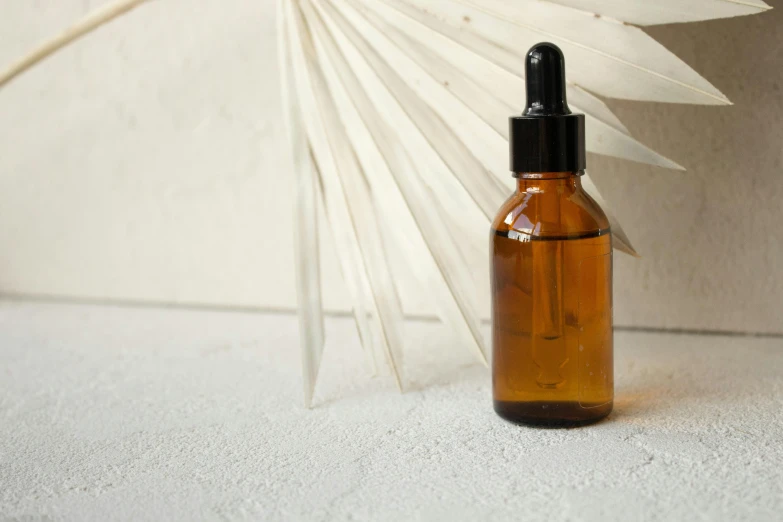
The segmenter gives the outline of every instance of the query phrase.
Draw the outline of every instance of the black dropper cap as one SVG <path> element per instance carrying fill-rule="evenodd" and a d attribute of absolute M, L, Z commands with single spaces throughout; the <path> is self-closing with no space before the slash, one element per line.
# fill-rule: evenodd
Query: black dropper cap
<path fill-rule="evenodd" d="M 562 51 L 553 43 L 543 42 L 532 47 L 526 55 L 525 70 L 527 97 L 526 107 L 522 115 L 509 117 L 510 135 L 510 167 L 515 176 L 519 173 L 572 172 L 582 171 L 585 167 L 585 130 L 583 114 L 572 114 L 566 102 L 565 64 Z"/>

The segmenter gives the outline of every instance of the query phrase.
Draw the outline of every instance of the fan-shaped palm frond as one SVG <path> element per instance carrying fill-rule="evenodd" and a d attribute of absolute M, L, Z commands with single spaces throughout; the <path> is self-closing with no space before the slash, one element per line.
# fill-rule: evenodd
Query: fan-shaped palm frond
<path fill-rule="evenodd" d="M 730 103 L 723 93 L 636 26 L 695 21 L 757 13 L 771 8 L 760 0 L 379 0 L 278 0 L 280 61 L 283 72 L 283 89 L 296 181 L 295 240 L 305 403 L 310 405 L 324 344 L 318 253 L 319 208 L 323 208 L 338 255 L 361 341 L 374 365 L 383 356 L 402 387 L 402 310 L 388 254 L 393 249 L 409 261 L 404 270 L 430 298 L 442 321 L 486 364 L 487 354 L 474 297 L 487 278 L 468 267 L 487 265 L 485 244 L 488 221 L 511 189 L 506 164 L 509 115 L 520 112 L 524 95 L 522 68 L 525 50 L 544 39 L 561 46 L 568 61 L 568 96 L 571 108 L 586 115 L 588 151 L 672 169 L 683 168 L 635 140 L 620 121 L 596 95 L 642 101 L 718 105 Z M 0 87 L 62 47 L 148 0 L 119 0 L 91 14 L 0 73 Z M 609 213 L 616 249 L 635 255 L 635 250 L 588 174 L 582 183 Z"/>
<path fill-rule="evenodd" d="M 402 249 L 407 259 L 416 260 L 416 276 L 430 296 L 442 319 L 486 362 L 486 347 L 478 329 L 479 317 L 471 298 L 484 280 L 466 268 L 481 264 L 488 221 L 511 189 L 507 168 L 507 116 L 521 111 L 524 90 L 521 72 L 525 50 L 543 39 L 555 42 L 566 53 L 569 69 L 568 97 L 573 110 L 586 113 L 588 151 L 673 169 L 682 168 L 638 142 L 596 95 L 634 100 L 702 104 L 730 104 L 729 100 L 705 79 L 636 26 L 749 14 L 769 8 L 765 3 L 710 0 L 647 2 L 643 0 L 517 0 L 280 0 L 281 46 L 290 50 L 280 63 L 295 84 L 286 86 L 306 109 L 301 119 L 289 119 L 297 143 L 309 142 L 312 165 L 299 171 L 299 217 L 314 225 L 313 186 L 324 203 L 362 339 L 380 338 L 399 383 L 400 311 L 393 282 L 378 276 L 390 272 L 383 250 Z M 303 335 L 306 399 L 308 405 L 316 379 L 311 371 L 323 348 L 321 341 Z M 309 307 L 316 295 L 306 289 L 318 287 L 317 274 L 313 273 L 298 286 L 303 331 L 307 331 Z M 611 202 L 600 201 L 611 217 L 616 249 L 635 254 L 631 243 L 611 214 Z M 600 188 L 586 175 L 583 180 L 588 191 L 600 200 Z M 313 259 L 299 257 L 301 275 Z"/>

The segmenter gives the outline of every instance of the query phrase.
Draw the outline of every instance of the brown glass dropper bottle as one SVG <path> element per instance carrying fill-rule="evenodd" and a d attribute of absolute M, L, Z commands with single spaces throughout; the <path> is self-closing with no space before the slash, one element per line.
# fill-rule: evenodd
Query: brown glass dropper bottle
<path fill-rule="evenodd" d="M 491 262 L 493 355 L 492 367 L 494 409 L 502 418 L 518 423 L 547 426 L 575 426 L 596 421 L 611 413 L 613 397 L 612 250 L 609 222 L 600 207 L 582 188 L 580 178 L 585 168 L 584 115 L 571 113 L 566 102 L 565 65 L 562 51 L 552 43 L 541 43 L 531 48 L 526 57 L 527 106 L 522 115 L 510 118 L 510 166 L 517 183 L 516 192 L 503 204 L 492 225 Z"/>

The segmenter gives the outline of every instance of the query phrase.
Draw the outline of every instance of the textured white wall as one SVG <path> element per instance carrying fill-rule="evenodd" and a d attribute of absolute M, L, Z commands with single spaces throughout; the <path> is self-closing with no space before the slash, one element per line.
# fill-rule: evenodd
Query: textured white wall
<path fill-rule="evenodd" d="M 0 293 L 70 296 L 102 299 L 290 308 L 294 306 L 290 215 L 289 167 L 279 104 L 273 1 L 205 0 L 158 0 L 137 10 L 49 60 L 0 92 Z M 732 108 L 699 107 L 611 102 L 621 117 L 642 140 L 689 168 L 684 175 L 602 158 L 591 158 L 591 174 L 615 180 L 607 195 L 620 203 L 617 212 L 644 257 L 641 261 L 617 255 L 616 322 L 625 325 L 783 333 L 783 274 L 778 261 L 783 255 L 780 170 L 783 162 L 781 113 L 783 14 L 779 8 L 762 16 L 655 28 L 649 31 L 696 68 L 737 103 Z M 78 0 L 19 2 L 0 0 L 0 63 L 5 64 L 103 2 Z M 338 309 L 346 308 L 333 252 L 323 248 L 326 306 Z M 412 289 L 402 288 L 406 308 L 413 313 L 430 313 Z"/>
<path fill-rule="evenodd" d="M 610 181 L 605 195 L 617 204 L 615 210 L 644 257 L 639 261 L 617 256 L 615 316 L 620 324 L 783 333 L 783 151 L 783 2 L 771 1 L 775 9 L 762 15 L 690 24 L 653 27 L 647 31 L 702 74 L 733 101 L 731 108 L 616 102 L 609 103 L 638 139 L 688 168 L 683 174 L 605 158 L 593 157 L 591 175 Z"/>

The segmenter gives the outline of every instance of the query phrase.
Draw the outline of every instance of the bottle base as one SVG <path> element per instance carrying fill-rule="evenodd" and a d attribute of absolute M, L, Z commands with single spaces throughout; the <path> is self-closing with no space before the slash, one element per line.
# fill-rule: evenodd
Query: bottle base
<path fill-rule="evenodd" d="M 574 401 L 564 402 L 548 402 L 544 401 L 532 402 L 515 402 L 494 400 L 494 411 L 502 418 L 515 424 L 547 428 L 564 428 L 584 426 L 595 423 L 607 417 L 612 410 L 613 404 L 612 402 L 591 406 Z"/>

